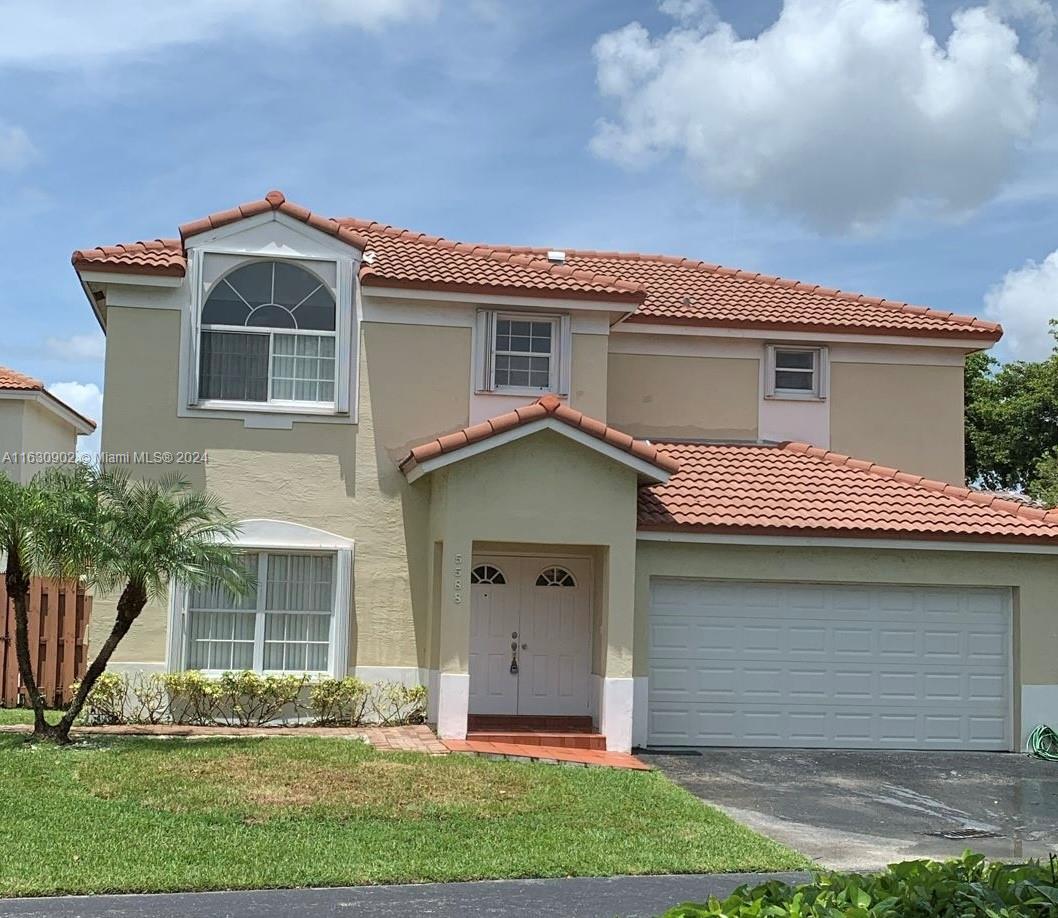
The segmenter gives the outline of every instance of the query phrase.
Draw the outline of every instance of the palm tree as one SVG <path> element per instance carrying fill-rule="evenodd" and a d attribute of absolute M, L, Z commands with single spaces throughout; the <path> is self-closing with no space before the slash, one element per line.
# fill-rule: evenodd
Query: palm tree
<path fill-rule="evenodd" d="M 0 548 L 8 551 L 7 587 L 16 609 L 16 648 L 22 681 L 35 712 L 34 736 L 62 743 L 69 743 L 69 733 L 94 685 L 149 600 L 163 597 L 173 580 L 191 586 L 221 584 L 239 596 L 249 588 L 249 576 L 230 543 L 238 528 L 213 496 L 192 490 L 184 480 L 172 477 L 157 481 L 129 479 L 128 475 L 80 466 L 46 473 L 22 488 L 12 483 L 0 487 Z M 63 576 L 79 575 L 86 584 L 102 592 L 120 591 L 114 624 L 94 660 L 90 664 L 68 709 L 57 724 L 51 725 L 44 718 L 44 702 L 34 681 L 28 643 L 28 593 L 30 575 Z"/>
<path fill-rule="evenodd" d="M 34 576 L 75 577 L 88 566 L 96 531 L 90 526 L 94 499 L 95 477 L 84 465 L 61 471 L 52 470 L 38 475 L 27 485 L 21 485 L 0 473 L 0 555 L 7 555 L 5 582 L 8 597 L 14 606 L 16 655 L 24 690 L 34 711 L 35 732 L 42 735 L 50 729 L 44 717 L 45 700 L 36 683 L 28 637 L 28 610 L 31 581 Z"/>

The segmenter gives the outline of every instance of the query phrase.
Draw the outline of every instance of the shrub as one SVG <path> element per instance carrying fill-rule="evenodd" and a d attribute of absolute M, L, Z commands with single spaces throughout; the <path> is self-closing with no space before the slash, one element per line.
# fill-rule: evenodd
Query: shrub
<path fill-rule="evenodd" d="M 366 683 L 354 676 L 340 679 L 332 678 L 322 680 L 313 685 L 310 694 L 310 707 L 317 724 L 329 726 L 347 726 L 356 727 L 362 724 L 371 696 L 370 688 Z"/>
<path fill-rule="evenodd" d="M 82 713 L 83 722 L 94 725 L 113 725 L 125 723 L 129 696 L 129 683 L 125 674 L 104 672 L 97 680 L 86 700 Z M 76 683 L 70 688 L 74 695 L 79 688 L 80 683 Z"/>
<path fill-rule="evenodd" d="M 425 687 L 421 685 L 409 686 L 395 682 L 377 682 L 371 693 L 372 709 L 377 723 L 388 726 L 423 723 L 425 719 L 427 694 Z"/>
<path fill-rule="evenodd" d="M 162 681 L 169 698 L 169 714 L 174 723 L 193 725 L 206 725 L 214 723 L 218 704 L 219 690 L 216 682 L 206 677 L 198 670 L 165 673 L 162 677 Z"/>
<path fill-rule="evenodd" d="M 820 873 L 809 884 L 794 887 L 774 881 L 751 888 L 742 886 L 723 901 L 712 898 L 705 904 L 682 904 L 666 912 L 664 918 L 760 918 L 882 918 L 1041 918 L 1058 914 L 1058 860 L 1053 856 L 1045 865 L 1037 861 L 1016 865 L 986 862 L 984 856 L 967 851 L 962 858 L 942 863 L 922 860 L 895 864 L 877 875 Z"/>
<path fill-rule="evenodd" d="M 217 713 L 220 719 L 231 726 L 247 727 L 264 725 L 278 719 L 287 712 L 297 715 L 302 691 L 312 682 L 311 677 L 303 675 L 261 675 L 252 671 L 224 672 L 217 681 L 218 701 Z"/>
<path fill-rule="evenodd" d="M 163 674 L 159 673 L 140 674 L 129 682 L 129 696 L 126 700 L 126 715 L 128 723 L 148 724 L 153 725 L 161 723 L 169 718 L 169 698 L 165 686 Z"/>

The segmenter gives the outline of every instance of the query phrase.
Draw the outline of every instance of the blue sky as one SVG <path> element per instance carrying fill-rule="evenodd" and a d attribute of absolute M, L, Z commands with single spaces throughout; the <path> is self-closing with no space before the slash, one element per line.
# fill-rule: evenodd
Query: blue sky
<path fill-rule="evenodd" d="M 621 2 L 617 0 L 303 0 L 195 0 L 173 5 L 26 3 L 0 1 L 7 34 L 0 42 L 0 270 L 1 362 L 43 378 L 89 411 L 103 380 L 98 329 L 67 259 L 74 248 L 174 234 L 179 223 L 280 188 L 293 200 L 332 215 L 364 216 L 471 241 L 668 252 L 959 311 L 998 316 L 1019 329 L 1004 356 L 1041 357 L 1046 351 L 1046 321 L 1058 289 L 1058 207 L 1052 65 L 1053 11 L 1043 0 L 972 0 L 966 3 L 907 0 L 797 0 Z M 939 43 L 925 53 L 919 38 Z"/>

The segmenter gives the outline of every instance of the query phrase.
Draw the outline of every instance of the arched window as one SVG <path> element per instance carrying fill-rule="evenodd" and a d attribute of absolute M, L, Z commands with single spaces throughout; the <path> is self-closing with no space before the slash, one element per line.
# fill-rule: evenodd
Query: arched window
<path fill-rule="evenodd" d="M 575 579 L 569 571 L 560 567 L 549 567 L 542 571 L 536 579 L 536 586 L 551 587 L 576 587 Z"/>
<path fill-rule="evenodd" d="M 333 403 L 335 395 L 335 348 L 336 306 L 333 292 L 313 272 L 289 262 L 266 260 L 243 265 L 215 282 L 202 308 L 199 389 L 200 398 L 210 400 L 293 403 Z"/>
<path fill-rule="evenodd" d="M 490 564 L 482 564 L 473 568 L 471 574 L 471 584 L 485 584 L 506 585 L 506 580 L 504 574 L 498 567 Z"/>

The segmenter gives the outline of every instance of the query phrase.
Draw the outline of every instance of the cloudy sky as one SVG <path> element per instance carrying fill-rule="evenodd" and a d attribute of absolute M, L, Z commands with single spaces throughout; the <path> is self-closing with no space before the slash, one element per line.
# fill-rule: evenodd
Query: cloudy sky
<path fill-rule="evenodd" d="M 998 319 L 1008 328 L 1000 357 L 1037 359 L 1048 353 L 1047 319 L 1058 313 L 1058 67 L 1055 8 L 1045 0 L 637 0 L 198 0 L 161 4 L 0 0 L 0 362 L 40 376 L 61 396 L 98 417 L 104 343 L 67 260 L 73 248 L 175 234 L 176 224 L 280 188 L 292 199 L 329 214 L 368 217 L 465 240 L 667 252 Z"/>

